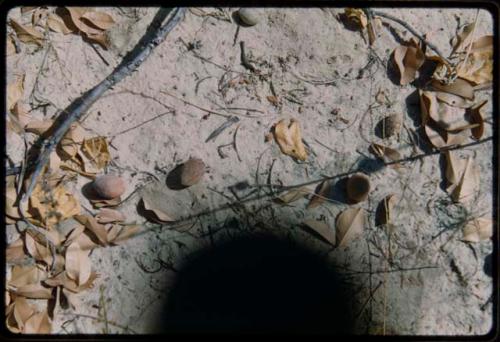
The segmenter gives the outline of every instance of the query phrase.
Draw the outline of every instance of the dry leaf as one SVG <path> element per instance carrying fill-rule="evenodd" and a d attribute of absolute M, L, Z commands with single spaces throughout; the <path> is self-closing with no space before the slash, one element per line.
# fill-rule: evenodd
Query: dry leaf
<path fill-rule="evenodd" d="M 318 234 L 327 242 L 333 246 L 335 246 L 336 241 L 335 232 L 329 225 L 322 221 L 314 220 L 307 220 L 302 223 L 304 224 Z"/>
<path fill-rule="evenodd" d="M 363 233 L 365 221 L 365 214 L 363 208 L 350 208 L 345 210 L 337 217 L 336 224 L 336 235 L 337 243 L 338 247 L 342 247 L 347 245 L 351 241 L 357 238 Z"/>
<path fill-rule="evenodd" d="M 32 284 L 24 285 L 19 287 L 14 291 L 13 291 L 16 295 L 32 299 L 48 299 L 52 298 L 52 290 L 49 288 L 43 286 L 39 283 L 37 284 Z"/>
<path fill-rule="evenodd" d="M 65 134 L 58 146 L 57 150 L 61 157 L 63 161 L 73 158 L 77 154 L 79 149 L 85 138 L 85 132 L 81 126 L 77 122 L 71 126 L 69 131 Z"/>
<path fill-rule="evenodd" d="M 21 24 L 14 19 L 10 19 L 10 23 L 16 34 L 19 40 L 25 43 L 33 43 L 41 46 L 43 45 L 44 37 L 43 33 L 31 27 L 26 26 Z"/>
<path fill-rule="evenodd" d="M 475 23 L 469 23 L 471 24 L 464 25 L 461 29 L 459 34 L 458 34 L 452 39 L 451 43 L 453 46 L 452 54 L 457 53 L 455 52 L 463 51 L 471 42 L 472 38 L 473 38 L 471 34 L 474 29 Z"/>
<path fill-rule="evenodd" d="M 457 76 L 471 82 L 475 85 L 479 85 L 493 81 L 493 36 L 483 36 L 475 41 L 472 46 L 471 53 L 465 61 L 459 65 Z"/>
<path fill-rule="evenodd" d="M 412 39 L 411 41 L 407 43 L 409 45 L 402 45 L 396 48 L 393 55 L 394 61 L 400 73 L 400 85 L 406 85 L 415 80 L 417 72 L 424 63 L 425 61 L 425 55 L 421 49 L 416 41 Z"/>
<path fill-rule="evenodd" d="M 26 254 L 24 248 L 24 244 L 22 238 L 18 238 L 17 240 L 7 246 L 6 251 L 6 261 L 9 262 L 17 262 L 26 258 Z"/>
<path fill-rule="evenodd" d="M 15 81 L 12 82 L 7 85 L 7 107 L 8 111 L 11 111 L 16 103 L 23 97 L 24 90 L 24 86 L 25 74 L 21 74 L 23 75 L 16 77 Z"/>
<path fill-rule="evenodd" d="M 28 110 L 28 106 L 20 101 L 17 101 L 13 107 L 11 111 L 12 113 L 15 117 L 20 125 L 23 129 L 32 119 L 31 115 L 29 115 Z"/>
<path fill-rule="evenodd" d="M 92 25 L 98 28 L 98 29 L 107 30 L 112 27 L 115 22 L 111 16 L 102 12 L 90 11 L 83 14 L 80 19 L 81 20 L 85 22 L 86 21 Z"/>
<path fill-rule="evenodd" d="M 47 26 L 53 31 L 59 33 L 68 34 L 72 32 L 66 25 L 63 19 L 57 15 L 50 12 L 47 18 Z"/>
<path fill-rule="evenodd" d="M 469 201 L 473 199 L 477 192 L 479 184 L 479 173 L 476 166 L 473 163 L 472 157 L 469 157 L 466 162 L 464 170 L 458 183 L 454 186 L 448 188 L 447 191 L 450 192 L 450 195 L 455 202 L 467 203 Z"/>
<path fill-rule="evenodd" d="M 483 113 L 482 113 L 484 105 L 488 102 L 488 100 L 484 100 L 484 101 L 477 105 L 469 109 L 469 116 L 472 124 L 477 124 L 478 126 L 471 129 L 472 136 L 476 139 L 478 140 L 483 136 L 484 132 L 484 122 Z"/>
<path fill-rule="evenodd" d="M 470 100 L 468 100 L 462 97 L 452 94 L 449 93 L 436 91 L 437 92 L 433 92 L 438 102 L 443 102 L 451 106 L 455 107 L 464 108 L 468 108 L 472 106 L 474 102 Z"/>
<path fill-rule="evenodd" d="M 42 191 L 42 187 L 39 182 L 35 187 L 29 200 L 30 208 L 30 212 L 38 223 L 39 226 L 50 227 L 64 220 L 80 213 L 81 209 L 79 202 L 73 194 L 66 189 L 62 183 L 54 188 L 50 188 L 48 192 Z"/>
<path fill-rule="evenodd" d="M 118 245 L 122 243 L 128 239 L 132 237 L 140 230 L 140 226 L 136 225 L 125 225 L 123 226 L 115 225 L 110 229 L 115 229 L 115 226 L 119 228 L 112 232 L 113 238 L 113 239 L 109 241 L 114 245 Z"/>
<path fill-rule="evenodd" d="M 362 29 L 363 29 L 367 26 L 368 22 L 366 15 L 362 9 L 352 8 L 346 8 L 344 12 L 344 13 L 349 20 L 357 25 Z"/>
<path fill-rule="evenodd" d="M 459 145 L 468 139 L 469 134 L 467 130 L 464 130 L 456 132 L 447 132 L 443 129 L 439 127 L 434 124 L 430 124 L 425 126 L 424 130 L 429 140 L 433 146 L 439 149 L 456 145 Z"/>
<path fill-rule="evenodd" d="M 280 148 L 283 153 L 299 160 L 306 160 L 307 154 L 304 145 L 302 141 L 300 129 L 299 124 L 295 119 L 290 119 L 290 125 L 286 124 L 285 120 L 281 120 L 275 125 L 274 132 L 274 137 Z"/>
<path fill-rule="evenodd" d="M 45 241 L 41 242 L 36 240 L 39 239 L 41 240 L 45 238 L 39 237 L 36 238 L 31 235 L 31 231 L 25 234 L 25 246 L 27 251 L 34 259 L 38 261 L 43 261 L 47 265 L 51 266 L 53 262 L 53 258 L 52 253 Z M 64 265 L 64 261 L 62 256 L 57 254 L 56 259 L 54 263 L 55 268 L 58 269 Z M 48 236 L 49 240 L 51 238 Z M 40 234 L 37 235 L 40 236 Z"/>
<path fill-rule="evenodd" d="M 81 303 L 80 300 L 76 294 L 72 292 L 67 290 L 66 288 L 62 288 L 61 295 L 61 306 L 65 309 L 66 309 L 70 306 L 72 310 L 77 311 L 81 307 Z"/>
<path fill-rule="evenodd" d="M 458 184 L 462 176 L 464 169 L 466 165 L 466 161 L 458 157 L 457 152 L 449 150 L 445 151 L 446 165 L 445 175 L 447 180 L 447 187 Z"/>
<path fill-rule="evenodd" d="M 397 150 L 379 144 L 373 143 L 370 146 L 370 151 L 376 156 L 385 162 L 391 162 L 399 160 L 403 159 L 402 158 L 400 154 Z"/>
<path fill-rule="evenodd" d="M 90 232 L 92 232 L 99 241 L 99 242 L 102 246 L 106 246 L 108 242 L 107 237 L 107 232 L 105 226 L 97 222 L 97 220 L 93 217 L 86 215 L 76 215 L 74 218 L 80 223 L 84 225 Z"/>
<path fill-rule="evenodd" d="M 91 272 L 90 276 L 85 284 L 78 286 L 75 280 L 72 279 L 67 276 L 67 271 L 59 272 L 59 273 L 53 277 L 44 281 L 44 284 L 51 287 L 62 286 L 66 289 L 74 293 L 77 293 L 84 290 L 93 288 L 94 282 L 100 275 L 94 272 Z"/>
<path fill-rule="evenodd" d="M 83 250 L 77 242 L 74 242 L 67 247 L 65 257 L 65 267 L 67 276 L 71 279 L 76 281 L 79 286 L 85 283 L 89 280 L 91 273 L 91 263 L 88 251 Z"/>
<path fill-rule="evenodd" d="M 41 27 L 42 26 L 44 25 L 41 25 L 41 21 L 47 16 L 48 12 L 49 11 L 45 8 L 38 7 L 33 13 L 32 16 L 32 25 L 35 26 L 39 25 L 39 23 Z"/>
<path fill-rule="evenodd" d="M 45 272 L 35 265 L 23 266 L 17 265 L 12 268 L 11 279 L 8 281 L 8 285 L 14 287 L 21 287 L 29 284 L 33 284 L 37 283 L 43 279 Z"/>
<path fill-rule="evenodd" d="M 5 215 L 10 218 L 14 220 L 19 220 L 21 218 L 17 204 L 17 193 L 15 181 L 16 176 L 7 176 L 5 183 L 6 188 L 5 199 Z"/>
<path fill-rule="evenodd" d="M 54 122 L 53 120 L 48 119 L 44 120 L 33 120 L 29 121 L 25 128 L 26 131 L 32 133 L 39 135 L 44 135 L 45 131 L 46 133 L 48 129 L 50 129 Z"/>
<path fill-rule="evenodd" d="M 474 98 L 474 89 L 472 85 L 467 81 L 460 78 L 457 78 L 455 81 L 449 84 L 445 84 L 434 78 L 431 82 L 431 86 L 435 89 L 444 92 L 456 95 L 462 97 L 466 99 L 473 100 Z"/>
<path fill-rule="evenodd" d="M 302 198 L 311 192 L 308 188 L 304 186 L 297 189 L 294 189 L 287 192 L 280 196 L 276 199 L 278 202 L 286 204 L 291 203 L 298 200 Z"/>
<path fill-rule="evenodd" d="M 102 32 L 103 30 L 90 26 L 85 22 L 82 19 L 83 15 L 89 11 L 89 9 L 84 7 L 65 7 L 68 12 L 69 12 L 71 21 L 75 26 L 78 30 L 85 34 L 98 34 Z"/>
<path fill-rule="evenodd" d="M 14 42 L 14 41 L 11 35 L 9 35 L 7 36 L 7 40 L 6 55 L 9 56 L 15 54 L 16 54 L 16 48 Z"/>
<path fill-rule="evenodd" d="M 493 235 L 493 222 L 491 219 L 483 218 L 477 218 L 467 223 L 463 230 L 463 236 L 462 240 L 470 242 L 478 242 L 490 239 Z"/>
<path fill-rule="evenodd" d="M 333 187 L 331 181 L 327 180 L 324 180 L 315 190 L 315 192 L 311 198 L 306 208 L 311 209 L 316 207 L 320 205 L 334 195 L 332 193 Z"/>
<path fill-rule="evenodd" d="M 121 212 L 117 210 L 106 208 L 102 208 L 99 212 L 95 217 L 98 223 L 104 224 L 108 223 L 121 222 L 125 221 L 125 215 Z"/>
<path fill-rule="evenodd" d="M 21 14 L 23 14 L 36 9 L 38 7 L 34 6 L 21 6 L 20 10 L 21 12 Z"/>
<path fill-rule="evenodd" d="M 279 106 L 279 101 L 277 97 L 275 96 L 268 96 L 266 97 L 268 101 L 272 104 L 277 107 Z"/>
<path fill-rule="evenodd" d="M 45 311 L 37 313 L 31 316 L 26 322 L 23 330 L 23 334 L 50 334 L 52 329 L 52 325 L 48 316 L 48 313 L 45 309 Z"/>
<path fill-rule="evenodd" d="M 96 138 L 84 139 L 81 149 L 82 153 L 81 157 L 83 158 L 86 172 L 92 172 L 96 173 L 100 171 L 105 168 L 110 161 L 111 157 L 109 151 L 107 142 L 105 137 L 94 137 Z"/>
<path fill-rule="evenodd" d="M 160 209 L 146 197 L 143 196 L 142 199 L 143 205 L 146 212 L 146 213 L 151 220 L 158 223 L 164 223 L 176 221 L 172 218 L 166 213 Z"/>
<path fill-rule="evenodd" d="M 24 328 L 26 321 L 34 314 L 34 309 L 28 302 L 25 297 L 16 297 L 14 302 L 12 304 L 11 310 L 7 320 L 6 324 L 10 331 L 17 333 L 22 332 Z"/>
<path fill-rule="evenodd" d="M 392 223 L 393 216 L 392 212 L 395 205 L 396 205 L 397 199 L 396 194 L 392 194 L 387 196 L 379 203 L 376 213 L 376 226 Z"/>
<path fill-rule="evenodd" d="M 384 90 L 380 88 L 377 93 L 375 97 L 376 102 L 380 104 L 384 104 L 387 100 L 387 96 Z"/>
<path fill-rule="evenodd" d="M 438 125 L 442 128 L 447 131 L 455 131 L 467 128 L 470 124 L 465 117 L 465 109 L 457 107 L 451 106 L 443 102 L 438 102 L 437 111 L 432 111 L 429 113 L 432 120 Z"/>
<path fill-rule="evenodd" d="M 108 199 L 90 199 L 88 200 L 92 203 L 93 207 L 97 209 L 107 207 L 114 207 L 118 206 L 121 202 L 121 197 L 116 197 L 118 198 Z"/>

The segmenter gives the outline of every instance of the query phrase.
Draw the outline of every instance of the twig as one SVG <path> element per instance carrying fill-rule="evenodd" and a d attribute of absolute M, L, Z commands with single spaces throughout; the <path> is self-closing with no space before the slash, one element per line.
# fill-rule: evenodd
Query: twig
<path fill-rule="evenodd" d="M 86 92 L 79 98 L 75 100 L 64 110 L 60 114 L 53 125 L 54 129 L 51 137 L 40 140 L 35 148 L 39 148 L 36 158 L 35 165 L 28 188 L 21 198 L 21 202 L 26 202 L 30 196 L 45 166 L 49 160 L 49 156 L 74 122 L 78 120 L 104 93 L 133 72 L 147 59 L 155 47 L 159 45 L 182 18 L 186 10 L 185 8 L 161 8 L 146 33 L 136 46 L 123 60 L 114 70 L 111 74 L 93 88 Z M 159 26 L 170 13 L 173 13 L 164 26 Z"/>
<path fill-rule="evenodd" d="M 213 131 L 205 141 L 205 143 L 209 142 L 210 140 L 214 139 L 219 135 L 226 129 L 230 127 L 232 125 L 238 122 L 239 122 L 239 118 L 235 116 L 230 116 L 226 122 L 225 122 Z"/>
<path fill-rule="evenodd" d="M 105 66 L 110 66 L 109 62 L 106 60 L 98 50 L 95 45 L 96 44 L 90 43 L 91 48 L 92 48 L 104 63 L 105 64 L 107 65 Z"/>
<path fill-rule="evenodd" d="M 155 116 L 154 117 L 144 121 L 143 122 L 139 124 L 129 128 L 117 133 L 112 135 L 108 135 L 107 137 L 111 137 L 110 142 L 111 143 L 114 138 L 118 136 L 129 132 L 144 125 L 162 117 L 168 114 L 175 112 L 174 110 L 171 111 L 162 113 Z"/>
<path fill-rule="evenodd" d="M 253 72 L 257 71 L 256 70 L 254 66 L 249 62 L 245 53 L 245 50 L 244 41 L 240 41 L 241 55 L 241 64 L 247 69 Z"/>
<path fill-rule="evenodd" d="M 235 130 L 233 137 L 233 147 L 237 155 L 239 162 L 242 162 L 242 160 L 239 154 L 239 152 L 237 146 L 236 139 L 238 131 L 239 131 L 240 125 L 238 125 Z"/>
<path fill-rule="evenodd" d="M 369 9 L 366 11 L 371 12 L 372 17 L 373 15 L 385 18 L 393 21 L 399 24 L 404 27 L 423 42 L 430 48 L 436 52 L 439 56 L 449 64 L 451 65 L 452 64 L 441 52 L 435 45 L 427 41 L 427 40 L 408 24 L 404 21 L 398 18 L 386 13 L 375 10 Z"/>

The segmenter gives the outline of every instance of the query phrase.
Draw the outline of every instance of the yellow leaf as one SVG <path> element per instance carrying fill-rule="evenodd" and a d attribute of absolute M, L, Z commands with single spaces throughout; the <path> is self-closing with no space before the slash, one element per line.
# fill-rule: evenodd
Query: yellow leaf
<path fill-rule="evenodd" d="M 14 19 L 10 19 L 10 23 L 20 41 L 27 43 L 33 43 L 41 46 L 43 45 L 44 37 L 43 33 L 31 27 L 26 26 L 21 24 Z"/>
<path fill-rule="evenodd" d="M 77 242 L 74 242 L 67 247 L 65 257 L 65 265 L 66 273 L 68 277 L 76 282 L 78 286 L 79 286 L 85 283 L 89 280 L 91 273 L 91 262 L 88 253 L 89 252 L 82 249 Z"/>
<path fill-rule="evenodd" d="M 491 219 L 483 218 L 477 218 L 467 223 L 463 230 L 463 236 L 462 240 L 470 242 L 479 242 L 485 240 L 487 240 L 491 238 L 493 234 L 493 222 Z"/>
<path fill-rule="evenodd" d="M 363 208 L 350 208 L 345 210 L 337 217 L 336 224 L 336 235 L 337 243 L 338 247 L 342 247 L 347 245 L 348 243 L 357 238 L 363 233 L 365 221 L 365 214 Z"/>
<path fill-rule="evenodd" d="M 289 125 L 286 124 L 285 120 L 281 120 L 275 125 L 274 134 L 275 139 L 283 153 L 299 160 L 307 160 L 307 154 L 304 145 L 302 141 L 299 123 L 295 119 L 291 119 Z"/>

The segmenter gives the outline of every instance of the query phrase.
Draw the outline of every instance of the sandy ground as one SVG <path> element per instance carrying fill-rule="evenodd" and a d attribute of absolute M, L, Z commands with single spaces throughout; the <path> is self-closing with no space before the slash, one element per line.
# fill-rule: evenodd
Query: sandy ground
<path fill-rule="evenodd" d="M 409 130 L 418 128 L 419 108 L 414 86 L 397 86 L 388 75 L 386 65 L 399 37 L 407 40 L 412 35 L 396 23 L 392 33 L 384 25 L 371 53 L 360 33 L 347 29 L 336 17 L 343 9 L 261 9 L 257 26 L 241 27 L 235 44 L 236 25 L 217 9 L 203 8 L 205 12 L 220 16 L 202 16 L 199 11 L 188 11 L 185 18 L 139 69 L 94 104 L 81 124 L 96 135 L 112 137 L 112 162 L 107 171 L 124 177 L 128 185 L 125 197 L 138 189 L 121 208 L 128 220 L 152 229 L 121 246 L 94 250 L 91 256 L 94 269 L 101 274 L 94 289 L 81 293 L 80 313 L 102 318 L 102 310 L 96 309 L 101 299 L 106 302 L 107 320 L 141 333 L 150 332 L 152 322 L 168 292 L 175 272 L 164 268 L 155 273 L 145 272 L 159 267 L 158 258 L 177 266 L 189 252 L 235 233 L 218 227 L 234 218 L 242 221 L 242 230 L 249 229 L 247 223 L 293 236 L 323 251 L 330 260 L 343 265 L 347 280 L 353 284 L 353 305 L 360 314 L 356 321 L 357 331 L 380 334 L 385 323 L 387 333 L 427 335 L 484 335 L 492 328 L 492 278 L 485 273 L 485 259 L 492 251 L 492 241 L 471 244 L 460 241 L 465 208 L 452 203 L 442 186 L 442 156 L 434 155 L 404 165 L 401 169 L 385 168 L 377 170 L 372 163 L 364 163 L 370 142 L 381 140 L 373 134 L 376 123 L 388 113 L 401 113 Z M 8 81 L 17 73 L 26 72 L 24 100 L 31 105 L 33 115 L 38 118 L 51 117 L 110 73 L 142 35 L 158 9 L 152 8 L 102 8 L 118 22 L 110 33 L 112 47 L 106 51 L 97 46 L 102 59 L 91 46 L 77 35 L 50 33 L 50 42 L 39 49 L 24 45 L 22 53 L 7 58 Z M 216 208 L 235 199 L 228 187 L 245 181 L 252 185 L 266 183 L 293 185 L 357 169 L 369 171 L 373 191 L 361 206 L 371 214 L 363 235 L 344 248 L 332 249 L 299 227 L 303 219 L 323 219 L 333 227 L 336 215 L 349 206 L 341 199 L 307 211 L 305 198 L 288 206 L 280 206 L 265 199 L 246 204 L 241 208 L 221 210 L 190 222 L 190 230 L 154 226 L 138 215 L 136 207 L 141 194 L 154 192 L 164 209 L 178 219 Z M 458 23 L 473 22 L 476 11 L 457 9 L 380 9 L 403 20 L 423 33 L 448 56 Z M 298 163 L 280 152 L 276 142 L 265 142 L 264 137 L 279 119 L 293 117 L 299 121 L 304 139 L 309 146 L 309 157 L 306 163 Z M 490 142 L 461 150 L 461 155 L 474 155 L 481 172 L 481 189 L 471 211 L 492 213 L 492 146 Z M 190 157 L 202 158 L 209 170 L 201 183 L 181 191 L 172 191 L 165 186 L 166 172 Z M 399 196 L 391 244 L 392 260 L 390 265 L 384 257 L 388 244 L 387 234 L 373 223 L 376 204 L 390 192 Z M 103 333 L 105 324 L 63 310 L 54 322 L 53 333 Z M 218 150 L 218 146 L 232 143 L 237 125 L 230 127 L 213 141 L 205 142 L 210 133 L 226 120 L 222 117 L 207 113 L 165 94 L 162 90 L 204 108 L 226 113 L 239 113 L 240 119 L 236 140 L 239 157 L 231 145 Z M 404 157 L 430 151 L 429 145 L 413 146 L 407 130 L 388 141 L 389 145 L 398 148 Z M 22 138 L 10 132 L 7 137 L 7 153 L 17 164 L 23 159 Z M 241 66 L 239 41 L 244 41 L 247 55 L 263 76 L 256 76 Z M 479 35 L 492 34 L 492 17 L 485 11 L 481 11 L 477 30 Z M 384 89 L 390 102 L 369 110 L 379 89 Z M 265 98 L 272 95 L 271 85 L 282 101 L 277 108 Z M 173 112 L 134 129 L 128 130 L 172 108 Z M 221 92 L 220 85 L 234 78 L 240 82 Z M 9 242 L 18 235 L 14 226 L 8 226 L 7 231 Z M 107 332 L 128 333 L 122 328 L 110 324 Z M 75 189 L 80 189 L 88 180 L 80 176 Z M 482 91 L 478 98 L 491 98 L 491 91 Z M 82 205 L 91 208 L 87 200 L 79 193 Z M 492 135 L 491 125 L 486 125 L 485 137 Z M 254 111 L 224 109 L 233 107 L 260 110 Z M 295 102 L 286 99 L 291 92 L 297 96 Z M 19 19 L 19 8 L 8 14 Z M 491 100 L 485 112 L 491 120 Z M 383 270 L 411 269 L 387 273 Z M 324 84 L 313 84 L 312 80 L 322 80 Z M 369 294 L 381 283 L 371 299 Z M 20 19 L 29 22 L 29 15 Z"/>

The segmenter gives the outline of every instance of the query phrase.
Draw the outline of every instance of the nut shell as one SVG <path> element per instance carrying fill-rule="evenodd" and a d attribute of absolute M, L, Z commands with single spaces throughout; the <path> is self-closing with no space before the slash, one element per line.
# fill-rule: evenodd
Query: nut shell
<path fill-rule="evenodd" d="M 205 166 L 204 162 L 200 159 L 195 158 L 191 158 L 183 164 L 181 168 L 180 179 L 181 184 L 186 187 L 191 186 L 199 182 L 202 178 L 205 172 Z"/>
<path fill-rule="evenodd" d="M 349 178 L 347 182 L 347 193 L 349 200 L 353 202 L 353 203 L 357 203 L 365 200 L 368 196 L 370 189 L 370 182 L 368 176 L 362 173 L 356 173 Z"/>
<path fill-rule="evenodd" d="M 113 199 L 118 197 L 124 193 L 126 188 L 125 183 L 123 179 L 117 176 L 111 175 L 104 175 L 96 178 L 93 183 L 93 187 L 96 193 L 101 197 L 105 199 Z"/>
<path fill-rule="evenodd" d="M 240 8 L 238 11 L 238 15 L 242 22 L 245 24 L 249 26 L 253 26 L 257 24 L 258 22 L 258 14 L 255 9 L 249 8 Z"/>

